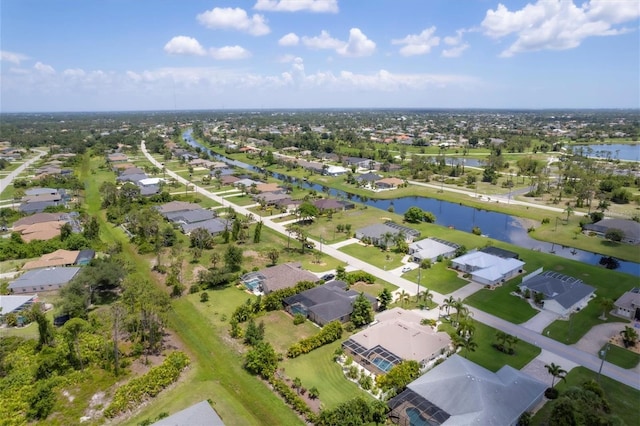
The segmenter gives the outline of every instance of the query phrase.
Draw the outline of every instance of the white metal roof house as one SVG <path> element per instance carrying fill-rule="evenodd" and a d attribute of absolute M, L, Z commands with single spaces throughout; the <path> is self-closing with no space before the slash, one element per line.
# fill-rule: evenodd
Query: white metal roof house
<path fill-rule="evenodd" d="M 516 425 L 523 412 L 531 411 L 542 399 L 544 392 L 548 385 L 507 365 L 494 373 L 458 355 L 454 355 L 449 358 L 408 385 L 406 390 L 390 400 L 388 404 L 391 409 L 389 416 L 393 421 L 401 425 L 415 425 L 420 424 L 449 426 L 454 425 L 461 426 L 466 425 L 501 426 Z"/>
<path fill-rule="evenodd" d="M 539 269 L 540 273 L 533 273 L 523 278 L 523 282 L 519 286 L 523 292 L 528 290 L 533 293 L 540 293 L 544 294 L 544 300 L 543 309 L 549 311 L 565 316 L 576 310 L 580 309 L 586 306 L 589 300 L 595 291 L 594 287 L 585 284 L 579 279 L 565 275 L 552 271 L 547 271 L 543 272 Z"/>
<path fill-rule="evenodd" d="M 435 238 L 427 238 L 409 244 L 409 255 L 411 255 L 413 261 L 418 263 L 426 259 L 430 260 L 431 262 L 435 262 L 440 255 L 444 258 L 448 258 L 454 255 L 456 251 L 460 246 L 457 244 Z"/>
<path fill-rule="evenodd" d="M 640 288 L 636 287 L 629 291 L 625 292 L 621 297 L 616 300 L 614 304 L 616 309 L 615 311 L 615 315 L 630 319 L 640 320 Z"/>
<path fill-rule="evenodd" d="M 522 272 L 525 263 L 515 258 L 504 258 L 483 252 L 479 251 L 473 251 L 452 260 L 452 268 L 458 270 L 471 274 L 472 280 L 484 285 L 498 285 L 508 280 Z"/>

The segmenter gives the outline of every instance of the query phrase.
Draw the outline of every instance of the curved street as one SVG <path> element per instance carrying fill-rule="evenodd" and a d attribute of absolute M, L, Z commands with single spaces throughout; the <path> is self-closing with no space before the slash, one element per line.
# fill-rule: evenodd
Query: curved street
<path fill-rule="evenodd" d="M 562 365 L 562 359 L 567 360 L 569 364 L 577 364 L 596 372 L 602 367 L 602 374 L 636 389 L 640 389 L 640 377 L 631 370 L 627 370 L 606 362 L 602 363 L 600 358 L 574 347 L 566 345 L 519 325 L 514 324 L 469 306 L 475 320 L 517 337 L 553 354 L 556 363 Z M 322 252 L 344 262 L 351 267 L 362 270 L 391 283 L 404 290 L 411 295 L 416 295 L 419 286 L 415 283 L 346 254 L 331 246 L 323 245 Z M 166 170 L 167 174 L 181 183 L 193 186 L 196 192 L 213 200 L 225 206 L 232 206 L 239 213 L 245 215 L 256 215 L 245 207 L 233 204 L 224 198 L 196 185 L 172 171 Z M 264 225 L 282 234 L 287 235 L 285 224 L 273 222 L 269 217 L 262 217 L 261 219 Z M 162 164 L 149 154 L 143 140 L 140 147 L 146 158 L 156 167 L 163 168 Z M 445 295 L 434 292 L 434 302 L 440 305 L 445 300 Z M 321 242 L 310 239 L 318 248 Z"/>

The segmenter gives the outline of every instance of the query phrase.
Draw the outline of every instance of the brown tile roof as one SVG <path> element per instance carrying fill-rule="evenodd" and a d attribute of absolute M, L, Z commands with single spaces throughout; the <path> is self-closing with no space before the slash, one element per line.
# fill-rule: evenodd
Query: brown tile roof
<path fill-rule="evenodd" d="M 60 229 L 65 222 L 59 221 L 53 221 L 49 222 L 43 222 L 30 225 L 22 225 L 14 228 L 15 231 L 20 233 L 24 242 L 29 242 L 35 240 L 48 240 L 57 236 L 60 235 Z"/>
<path fill-rule="evenodd" d="M 260 270 L 260 272 L 265 278 L 263 285 L 265 293 L 269 293 L 276 290 L 292 287 L 301 281 L 316 281 L 318 280 L 317 276 L 301 268 L 301 264 L 298 262 L 293 263 L 287 263 Z"/>
<path fill-rule="evenodd" d="M 260 192 L 273 192 L 277 191 L 281 189 L 279 184 L 277 183 L 264 183 L 262 184 L 257 184 L 256 189 Z"/>
<path fill-rule="evenodd" d="M 51 253 L 43 255 L 39 259 L 28 262 L 26 262 L 22 269 L 25 270 L 58 266 L 72 265 L 75 263 L 80 251 L 71 251 L 60 249 Z"/>

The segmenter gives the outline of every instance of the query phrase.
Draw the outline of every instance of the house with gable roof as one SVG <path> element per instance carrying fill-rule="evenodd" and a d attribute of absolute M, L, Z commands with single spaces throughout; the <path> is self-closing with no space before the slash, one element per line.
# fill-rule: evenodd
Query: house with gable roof
<path fill-rule="evenodd" d="M 523 293 L 529 290 L 532 296 L 536 293 L 544 294 L 543 309 L 564 316 L 566 316 L 577 310 L 584 308 L 595 294 L 595 288 L 586 284 L 579 279 L 565 275 L 552 271 L 543 271 L 542 268 L 529 275 L 523 278 L 522 282 L 519 286 Z"/>
<path fill-rule="evenodd" d="M 452 260 L 452 268 L 470 274 L 473 281 L 477 282 L 484 285 L 498 285 L 514 277 L 523 271 L 525 263 L 516 258 L 504 258 L 480 251 L 475 250 Z"/>

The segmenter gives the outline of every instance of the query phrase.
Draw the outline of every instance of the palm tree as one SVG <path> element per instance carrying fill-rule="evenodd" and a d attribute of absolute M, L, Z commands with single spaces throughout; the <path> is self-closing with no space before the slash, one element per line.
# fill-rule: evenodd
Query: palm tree
<path fill-rule="evenodd" d="M 629 326 L 625 326 L 625 327 L 620 333 L 621 337 L 622 335 L 623 342 L 626 348 L 630 346 L 635 346 L 636 342 L 638 338 L 638 334 L 633 328 Z"/>
<path fill-rule="evenodd" d="M 456 329 L 456 333 L 464 338 L 472 337 L 475 331 L 475 326 L 474 322 L 470 317 L 466 316 L 460 320 Z"/>
<path fill-rule="evenodd" d="M 507 340 L 506 342 L 509 348 L 509 354 L 511 354 L 515 353 L 515 348 L 514 350 L 515 345 L 519 342 L 519 338 L 517 336 L 509 335 L 508 334 Z"/>
<path fill-rule="evenodd" d="M 434 295 L 433 294 L 428 288 L 424 288 L 426 289 L 420 293 L 416 295 L 416 300 L 422 300 L 426 303 L 424 304 L 429 304 L 433 302 Z"/>
<path fill-rule="evenodd" d="M 502 351 L 503 351 L 507 341 L 510 335 L 502 331 L 498 330 L 496 333 L 496 338 L 498 342 L 498 349 Z"/>
<path fill-rule="evenodd" d="M 574 212 L 574 210 L 568 203 L 567 206 L 565 210 L 564 211 L 567 215 L 566 221 L 568 222 L 570 215 L 572 215 Z"/>
<path fill-rule="evenodd" d="M 469 352 L 473 352 L 477 349 L 478 345 L 473 339 L 473 336 L 464 337 L 456 335 L 454 338 L 454 345 L 458 348 L 462 348 L 465 352 L 465 358 L 469 358 L 468 357 Z"/>
<path fill-rule="evenodd" d="M 459 321 L 461 313 L 464 317 L 468 312 L 468 308 L 465 307 L 460 298 L 456 299 L 458 300 L 455 300 L 452 306 L 456 311 L 456 319 L 455 321 L 456 325 Z"/>
<path fill-rule="evenodd" d="M 552 381 L 551 388 L 553 388 L 555 383 L 556 378 L 560 378 L 562 380 L 566 380 L 565 376 L 566 378 L 567 371 L 561 368 L 561 366 L 557 365 L 554 363 L 549 363 L 551 364 L 546 364 L 545 367 L 552 376 Z"/>
<path fill-rule="evenodd" d="M 391 232 L 387 231 L 389 232 L 385 232 L 381 237 L 382 242 L 384 246 L 384 247 L 385 252 L 388 248 L 389 242 L 393 240 L 394 236 Z"/>
<path fill-rule="evenodd" d="M 410 295 L 404 290 L 403 290 L 398 294 L 397 301 L 399 302 L 404 306 L 409 300 L 410 299 Z"/>
<path fill-rule="evenodd" d="M 606 314 L 613 309 L 614 305 L 614 303 L 612 299 L 602 297 L 599 301 L 599 305 L 603 310 L 602 314 L 601 319 L 606 320 L 607 318 Z"/>
<path fill-rule="evenodd" d="M 451 296 L 446 299 L 445 299 L 443 303 L 447 313 L 447 315 L 450 315 L 450 310 L 453 306 L 455 302 L 455 299 L 452 297 L 454 296 Z"/>

